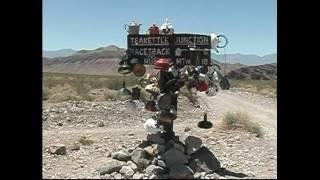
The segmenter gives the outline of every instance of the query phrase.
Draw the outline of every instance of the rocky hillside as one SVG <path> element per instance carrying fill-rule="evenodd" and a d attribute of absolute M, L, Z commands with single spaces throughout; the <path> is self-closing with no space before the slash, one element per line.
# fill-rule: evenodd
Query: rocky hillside
<path fill-rule="evenodd" d="M 92 50 L 83 50 L 79 51 L 72 55 L 67 57 L 63 57 L 49 58 L 43 57 L 43 72 L 67 73 L 78 74 L 102 75 L 113 75 L 117 74 L 118 64 L 122 56 L 126 49 L 120 48 L 116 46 L 112 45 L 111 46 L 103 47 Z M 147 72 L 153 72 L 153 68 L 147 66 Z"/>
<path fill-rule="evenodd" d="M 70 56 L 77 52 L 76 50 L 70 49 L 63 49 L 59 50 L 47 51 L 45 49 L 43 52 L 43 57 L 51 58 L 60 57 L 65 57 Z"/>
<path fill-rule="evenodd" d="M 231 79 L 244 80 L 277 80 L 277 64 L 275 63 L 271 64 L 268 64 L 256 66 L 251 66 L 245 67 L 238 69 L 230 71 L 227 75 L 227 77 Z"/>

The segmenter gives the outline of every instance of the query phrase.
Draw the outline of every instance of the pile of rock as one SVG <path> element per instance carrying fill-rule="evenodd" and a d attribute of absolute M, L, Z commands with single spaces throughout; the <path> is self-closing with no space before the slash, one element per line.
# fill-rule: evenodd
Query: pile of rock
<path fill-rule="evenodd" d="M 205 175 L 211 175 L 215 172 L 219 171 L 221 167 L 219 162 L 208 148 L 202 145 L 201 139 L 193 136 L 188 136 L 184 141 L 184 143 L 178 140 L 178 137 L 174 140 L 166 141 L 161 138 L 159 134 L 148 136 L 147 141 L 143 141 L 138 147 L 130 149 L 125 149 L 112 153 L 112 158 L 108 159 L 105 163 L 99 170 L 100 175 L 102 178 L 115 179 L 127 179 L 131 178 L 136 179 L 181 179 L 204 178 Z"/>

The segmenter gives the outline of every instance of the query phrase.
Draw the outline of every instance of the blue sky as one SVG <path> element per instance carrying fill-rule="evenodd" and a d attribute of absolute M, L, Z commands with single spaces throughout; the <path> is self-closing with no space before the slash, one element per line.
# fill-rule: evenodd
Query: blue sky
<path fill-rule="evenodd" d="M 134 20 L 142 24 L 140 32 L 146 32 L 149 27 L 153 22 L 160 26 L 162 25 L 166 17 L 170 20 L 174 27 L 176 32 L 190 32 L 209 33 L 213 32 L 226 35 L 229 40 L 229 44 L 226 48 L 226 53 L 256 54 L 260 56 L 277 52 L 277 13 L 276 0 L 172 0 L 71 0 L 43 0 L 43 50 L 50 50 L 67 49 L 69 48 L 77 50 L 86 49 L 92 49 L 113 44 L 120 47 L 126 48 L 126 38 L 127 32 L 123 29 L 124 24 L 128 23 Z"/>

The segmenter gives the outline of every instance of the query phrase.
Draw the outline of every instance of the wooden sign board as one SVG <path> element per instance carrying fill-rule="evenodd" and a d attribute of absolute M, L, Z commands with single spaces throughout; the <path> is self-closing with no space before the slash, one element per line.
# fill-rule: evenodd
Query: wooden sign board
<path fill-rule="evenodd" d="M 176 66 L 193 65 L 207 66 L 211 65 L 211 37 L 207 35 L 193 34 L 175 34 L 171 35 L 128 35 L 127 41 L 128 49 L 131 53 L 129 54 L 129 58 L 132 57 L 139 59 L 140 63 L 147 64 L 154 64 L 155 57 L 169 58 L 178 65 Z M 195 50 L 190 50 L 190 47 L 194 49 Z"/>

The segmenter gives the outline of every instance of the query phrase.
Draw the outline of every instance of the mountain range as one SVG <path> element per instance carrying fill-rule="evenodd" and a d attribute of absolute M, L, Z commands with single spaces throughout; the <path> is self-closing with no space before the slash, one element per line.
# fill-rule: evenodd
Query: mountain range
<path fill-rule="evenodd" d="M 103 47 L 91 50 L 85 50 L 75 51 L 70 49 L 66 51 L 55 51 L 57 56 L 54 56 L 53 52 L 50 57 L 45 53 L 43 53 L 43 71 L 46 72 L 74 73 L 85 74 L 91 74 L 104 75 L 117 74 L 118 64 L 122 55 L 126 49 L 118 47 L 114 45 Z M 226 71 L 226 73 L 230 72 L 230 71 L 251 65 L 255 65 L 266 64 L 276 62 L 276 54 L 273 54 L 261 57 L 253 55 L 229 54 L 225 57 L 227 57 L 227 64 L 224 63 L 224 55 L 212 55 L 213 61 L 221 65 L 222 69 Z M 153 71 L 152 67 L 147 66 L 147 71 Z"/>

